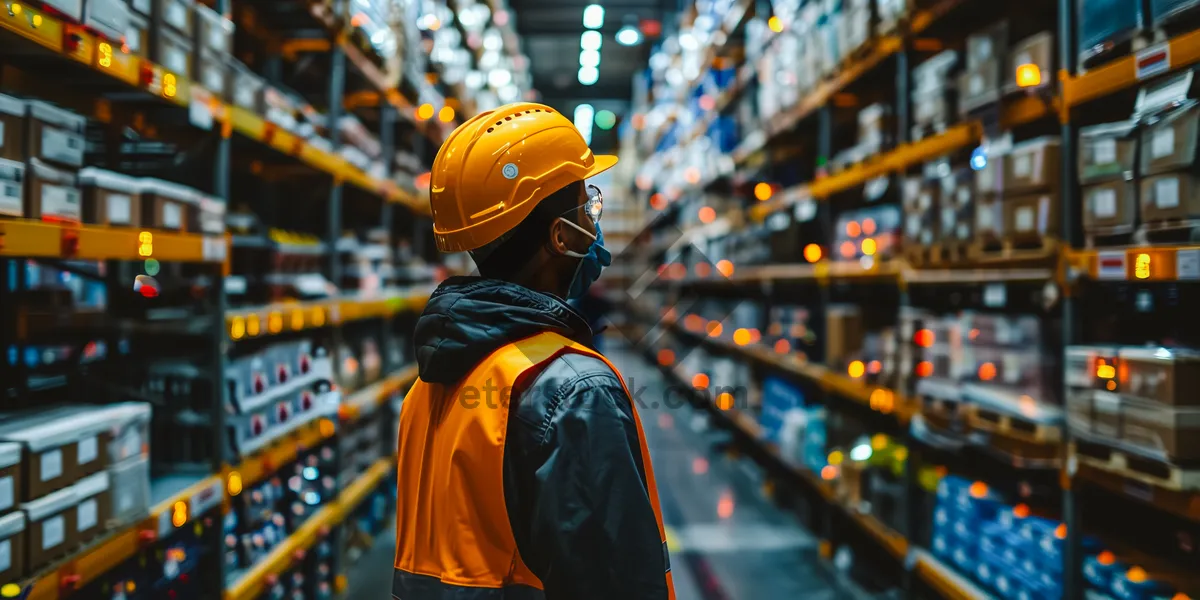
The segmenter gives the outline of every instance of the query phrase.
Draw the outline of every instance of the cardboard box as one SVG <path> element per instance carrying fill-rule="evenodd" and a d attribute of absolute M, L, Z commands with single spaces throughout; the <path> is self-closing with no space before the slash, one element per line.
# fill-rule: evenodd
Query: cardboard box
<path fill-rule="evenodd" d="M 938 239 L 937 216 L 936 210 L 939 187 L 935 182 L 925 180 L 916 176 L 905 180 L 903 188 L 903 217 L 904 221 L 903 236 L 906 244 L 914 244 L 924 246 L 928 246 Z"/>
<path fill-rule="evenodd" d="M 23 161 L 26 157 L 24 139 L 26 112 L 25 103 L 17 98 L 0 94 L 0 159 L 7 159 L 15 161 Z"/>
<path fill-rule="evenodd" d="M 990 153 L 983 167 L 975 172 L 975 189 L 977 196 L 981 197 L 1002 195 L 1004 188 L 1004 170 L 1005 158 L 1003 153 Z"/>
<path fill-rule="evenodd" d="M 75 539 L 79 542 L 85 542 L 95 538 L 106 531 L 109 519 L 112 514 L 109 475 L 105 470 L 80 480 L 71 488 L 76 497 Z"/>
<path fill-rule="evenodd" d="M 193 23 L 195 4 L 190 0 L 152 0 L 154 12 L 160 20 L 174 31 L 160 29 L 159 34 L 164 32 L 181 34 L 190 39 L 193 34 Z"/>
<path fill-rule="evenodd" d="M 260 116 L 264 114 L 263 101 L 263 90 L 266 82 L 237 59 L 229 58 L 229 63 L 231 71 L 232 88 L 231 93 L 232 101 L 236 106 L 246 109 L 252 113 Z"/>
<path fill-rule="evenodd" d="M 75 405 L 47 411 L 8 414 L 1 416 L 0 440 L 20 444 L 22 448 L 21 501 L 31 501 L 74 484 L 79 479 L 104 469 L 108 455 L 99 450 L 109 442 L 106 424 L 98 420 L 84 408 Z"/>
<path fill-rule="evenodd" d="M 198 50 L 202 52 L 206 51 L 214 55 L 225 56 L 233 52 L 234 25 L 232 21 L 204 5 L 196 4 L 193 8 L 196 34 L 195 45 Z"/>
<path fill-rule="evenodd" d="M 145 58 L 149 57 L 150 42 L 149 41 L 149 21 L 144 15 L 131 11 L 128 16 L 127 25 L 124 36 L 125 44 L 130 54 Z"/>
<path fill-rule="evenodd" d="M 1151 118 L 1141 132 L 1141 172 L 1143 176 L 1152 175 L 1189 167 L 1195 164 L 1198 128 L 1200 128 L 1200 103 L 1191 99 L 1182 107 L 1164 114 Z"/>
<path fill-rule="evenodd" d="M 106 424 L 108 432 L 106 451 L 110 465 L 129 460 L 149 457 L 151 410 L 150 404 L 139 402 L 123 402 L 100 406 L 95 409 L 97 419 L 103 420 Z"/>
<path fill-rule="evenodd" d="M 1089 233 L 1118 232 L 1132 231 L 1136 223 L 1138 211 L 1136 188 L 1132 181 L 1112 180 L 1082 187 L 1084 230 Z"/>
<path fill-rule="evenodd" d="M 197 83 L 222 101 L 228 101 L 230 94 L 229 82 L 230 76 L 227 63 L 228 59 L 223 55 L 217 54 L 202 48 L 195 53 L 195 63 L 194 68 Z"/>
<path fill-rule="evenodd" d="M 1048 136 L 1023 142 L 1014 146 L 1003 161 L 1004 167 L 1005 195 L 1011 195 L 1056 188 L 1060 179 L 1061 164 L 1060 157 L 1060 142 L 1058 138 Z"/>
<path fill-rule="evenodd" d="M 22 466 L 21 462 L 22 456 L 21 445 L 16 443 L 0 442 L 0 516 L 16 508 L 16 503 L 21 497 L 21 474 Z"/>
<path fill-rule="evenodd" d="M 86 167 L 79 172 L 79 180 L 83 190 L 82 196 L 83 200 L 82 217 L 84 223 L 130 227 L 139 227 L 141 215 L 140 198 L 140 186 L 137 178 L 93 167 Z"/>
<path fill-rule="evenodd" d="M 190 231 L 189 213 L 196 202 L 195 191 L 188 187 L 159 179 L 145 178 L 139 180 L 142 212 L 142 227 L 158 228 L 176 231 Z"/>
<path fill-rule="evenodd" d="M 966 42 L 966 66 L 968 70 L 977 70 L 982 66 L 990 62 L 1001 62 L 1007 58 L 1008 52 L 1009 26 L 1007 21 L 1001 21 L 993 25 L 969 35 Z"/>
<path fill-rule="evenodd" d="M 150 18 L 153 8 L 152 0 L 127 0 L 127 4 L 131 10 L 130 13 L 131 16 L 140 16 Z"/>
<path fill-rule="evenodd" d="M 975 212 L 974 233 L 977 240 L 984 243 L 995 243 L 1002 239 L 1006 230 L 1004 209 L 1007 204 L 997 196 L 983 195 L 977 198 L 975 205 Z"/>
<path fill-rule="evenodd" d="M 31 158 L 35 158 L 62 166 L 79 167 L 83 165 L 84 147 L 84 133 L 86 125 L 86 117 L 41 101 L 29 101 L 27 105 L 27 124 L 29 128 L 27 155 Z"/>
<path fill-rule="evenodd" d="M 119 42 L 127 29 L 130 9 L 123 0 L 85 0 L 83 10 L 83 23 L 99 32 L 112 42 Z"/>
<path fill-rule="evenodd" d="M 836 371 L 841 368 L 842 364 L 850 360 L 861 351 L 865 334 L 861 311 L 859 307 L 851 305 L 832 305 L 827 309 L 826 336 L 826 349 L 825 364 Z"/>
<path fill-rule="evenodd" d="M 76 545 L 77 496 L 73 488 L 65 488 L 21 505 L 26 518 L 27 530 L 25 555 L 28 569 L 35 572 L 68 554 Z"/>
<path fill-rule="evenodd" d="M 1059 208 L 1059 198 L 1057 192 L 1012 197 L 1003 201 L 1004 221 L 1004 238 L 1019 244 L 1037 244 L 1047 236 L 1058 235 L 1060 231 Z"/>
<path fill-rule="evenodd" d="M 1122 403 L 1121 415 L 1123 419 L 1121 437 L 1124 442 L 1173 463 L 1188 463 L 1200 460 L 1200 408 L 1166 406 L 1156 402 L 1148 402 L 1125 398 Z"/>
<path fill-rule="evenodd" d="M 190 36 L 167 29 L 160 29 L 156 33 L 152 49 L 152 59 L 166 69 L 185 79 L 192 79 L 193 74 L 191 61 L 193 46 Z"/>
<path fill-rule="evenodd" d="M 0 216 L 17 217 L 24 217 L 24 185 L 26 168 L 24 162 L 0 158 Z"/>
<path fill-rule="evenodd" d="M 1134 133 L 1136 125 L 1132 120 L 1085 127 L 1080 130 L 1079 178 L 1081 183 L 1085 184 L 1116 179 L 1130 179 L 1133 175 L 1138 144 Z"/>
<path fill-rule="evenodd" d="M 975 67 L 970 68 L 959 76 L 958 82 L 959 98 L 959 114 L 966 114 L 981 107 L 998 101 L 1003 79 L 1002 60 L 989 60 Z"/>
<path fill-rule="evenodd" d="M 16 512 L 0 518 L 0 581 L 10 582 L 19 581 L 27 575 L 25 560 L 26 536 L 26 521 L 24 513 Z"/>
<path fill-rule="evenodd" d="M 38 159 L 30 159 L 27 173 L 29 184 L 23 215 L 28 218 L 49 221 L 79 223 L 82 219 L 82 197 L 76 172 L 56 168 Z"/>
<path fill-rule="evenodd" d="M 196 191 L 195 196 L 196 203 L 189 208 L 192 213 L 189 217 L 188 221 L 190 225 L 189 232 L 202 233 L 212 235 L 222 235 L 225 231 L 225 223 L 226 203 L 217 197 L 202 193 Z"/>
<path fill-rule="evenodd" d="M 1200 352 L 1162 348 L 1122 348 L 1119 355 L 1127 375 L 1121 382 L 1123 394 L 1131 398 L 1161 402 L 1169 405 L 1195 407 L 1200 405 L 1200 395 L 1193 393 L 1200 385 Z"/>
<path fill-rule="evenodd" d="M 1196 187 L 1196 176 L 1190 172 L 1180 171 L 1143 178 L 1140 185 L 1140 212 L 1143 223 L 1152 223 L 1161 221 L 1194 219 L 1200 217 L 1200 196 Z"/>

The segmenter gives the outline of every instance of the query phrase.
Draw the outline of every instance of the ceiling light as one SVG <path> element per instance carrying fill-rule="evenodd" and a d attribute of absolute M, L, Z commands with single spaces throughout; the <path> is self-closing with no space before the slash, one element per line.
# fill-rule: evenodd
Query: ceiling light
<path fill-rule="evenodd" d="M 511 84 L 502 88 L 498 92 L 498 97 L 504 102 L 508 103 L 517 101 L 520 96 L 520 89 L 516 86 Z"/>
<path fill-rule="evenodd" d="M 576 107 L 574 114 L 574 124 L 580 132 L 586 143 L 590 144 L 593 125 L 593 119 L 595 115 L 595 111 L 593 106 L 589 104 L 581 104 Z"/>
<path fill-rule="evenodd" d="M 679 36 L 679 44 L 682 49 L 690 51 L 695 50 L 700 46 L 695 36 L 690 33 L 685 33 Z"/>
<path fill-rule="evenodd" d="M 599 73 L 598 69 L 595 67 L 590 67 L 582 66 L 578 72 L 578 81 L 585 86 L 589 86 L 594 84 L 598 81 Z"/>
<path fill-rule="evenodd" d="M 501 88 L 509 84 L 512 79 L 512 74 L 508 70 L 502 69 L 495 69 L 489 72 L 488 81 L 491 86 L 495 88 Z"/>
<path fill-rule="evenodd" d="M 612 111 L 606 110 L 600 110 L 595 116 L 594 121 L 597 127 L 603 130 L 610 130 L 615 125 L 616 117 Z"/>
<path fill-rule="evenodd" d="M 581 48 L 585 50 L 599 50 L 602 46 L 602 35 L 597 31 L 593 31 L 589 30 L 584 32 L 581 36 Z"/>
<path fill-rule="evenodd" d="M 642 38 L 641 32 L 635 27 L 631 25 L 626 25 L 619 30 L 616 36 L 617 42 L 625 46 L 633 46 L 639 44 Z"/>
<path fill-rule="evenodd" d="M 595 4 L 591 4 L 585 8 L 583 15 L 583 23 L 586 28 L 591 29 L 598 29 L 602 27 L 604 19 L 605 10 L 601 5 Z"/>
<path fill-rule="evenodd" d="M 598 68 L 600 64 L 601 58 L 599 51 L 593 50 L 584 50 L 580 52 L 579 62 L 581 66 L 588 67 Z"/>

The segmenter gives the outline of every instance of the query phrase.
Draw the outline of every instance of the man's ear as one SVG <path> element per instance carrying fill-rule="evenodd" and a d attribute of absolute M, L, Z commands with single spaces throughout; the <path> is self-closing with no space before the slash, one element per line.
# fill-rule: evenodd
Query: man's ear
<path fill-rule="evenodd" d="M 567 242 L 566 237 L 571 234 L 567 231 L 569 228 L 564 224 L 561 219 L 555 219 L 549 224 L 548 237 L 548 248 L 556 255 L 562 256 L 570 249 Z"/>

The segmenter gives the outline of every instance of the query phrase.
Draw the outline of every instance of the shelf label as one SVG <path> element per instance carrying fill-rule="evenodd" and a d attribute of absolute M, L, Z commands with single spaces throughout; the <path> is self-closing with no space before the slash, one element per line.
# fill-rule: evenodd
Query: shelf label
<path fill-rule="evenodd" d="M 199 128 L 205 130 L 212 130 L 213 120 L 213 115 L 210 105 L 212 100 L 212 96 L 205 88 L 193 87 L 189 103 L 188 113 L 190 123 Z"/>
<path fill-rule="evenodd" d="M 207 262 L 222 262 L 226 259 L 227 249 L 226 240 L 222 237 L 216 237 L 204 236 L 202 243 L 202 259 Z"/>
<path fill-rule="evenodd" d="M 1146 48 L 1136 54 L 1135 71 L 1137 80 L 1145 79 L 1168 71 L 1170 67 L 1170 49 L 1169 42 L 1165 42 Z"/>
<path fill-rule="evenodd" d="M 1176 254 L 1177 261 L 1176 270 L 1178 280 L 1200 280 L 1200 250 L 1179 250 Z"/>
<path fill-rule="evenodd" d="M 1125 251 L 1104 251 L 1097 253 L 1097 279 L 1112 280 L 1123 280 L 1127 278 L 1126 259 Z"/>
<path fill-rule="evenodd" d="M 218 478 L 212 478 L 210 484 L 206 487 L 193 495 L 190 500 L 189 513 L 193 518 L 201 515 L 205 513 L 219 505 L 223 499 L 224 484 L 222 479 Z"/>

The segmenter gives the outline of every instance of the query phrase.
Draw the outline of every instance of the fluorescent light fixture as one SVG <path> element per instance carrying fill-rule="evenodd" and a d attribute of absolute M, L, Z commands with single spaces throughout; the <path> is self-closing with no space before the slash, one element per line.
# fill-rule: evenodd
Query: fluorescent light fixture
<path fill-rule="evenodd" d="M 581 133 L 586 143 L 590 144 L 593 125 L 593 120 L 595 115 L 595 111 L 593 106 L 589 104 L 581 104 L 576 107 L 574 114 L 574 124 Z"/>
<path fill-rule="evenodd" d="M 642 39 L 641 32 L 635 27 L 631 25 L 626 25 L 617 32 L 616 39 L 619 44 L 626 46 L 634 46 L 640 43 Z"/>
<path fill-rule="evenodd" d="M 581 48 L 585 50 L 600 50 L 602 46 L 602 35 L 597 31 L 588 30 L 581 35 Z"/>
<path fill-rule="evenodd" d="M 580 66 L 587 67 L 598 68 L 600 64 L 601 58 L 600 52 L 595 50 L 582 50 L 579 59 Z"/>
<path fill-rule="evenodd" d="M 598 81 L 599 73 L 598 68 L 582 66 L 578 72 L 578 81 L 585 86 L 589 86 L 594 84 Z"/>
<path fill-rule="evenodd" d="M 501 88 L 509 84 L 512 80 L 512 73 L 505 69 L 495 69 L 489 72 L 488 81 L 491 86 L 495 88 Z"/>
<path fill-rule="evenodd" d="M 583 14 L 583 23 L 586 28 L 591 29 L 600 29 L 603 25 L 605 10 L 600 4 L 591 4 L 586 7 Z"/>

